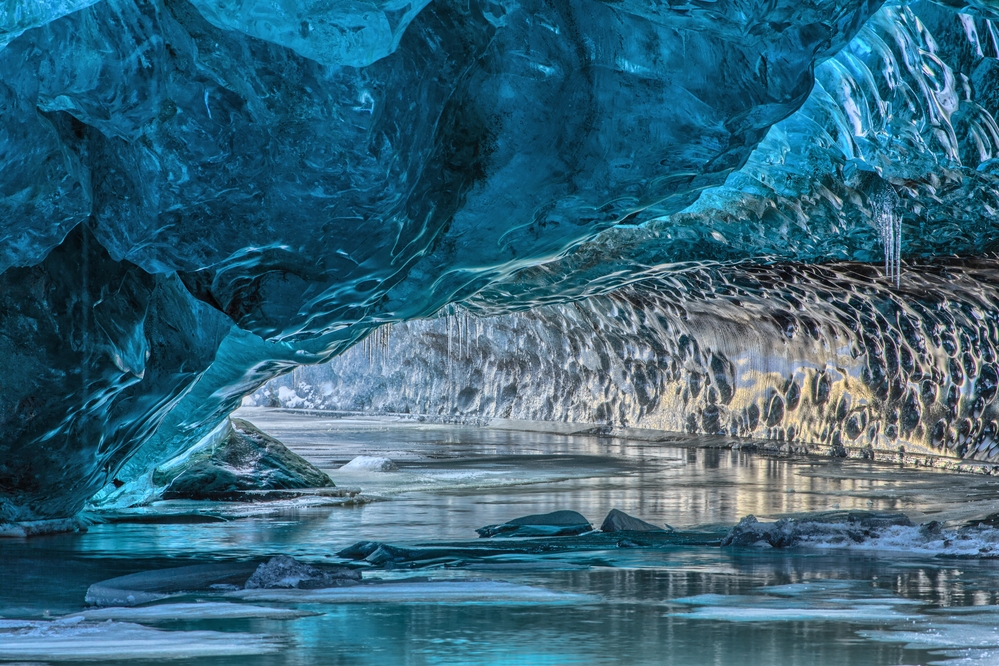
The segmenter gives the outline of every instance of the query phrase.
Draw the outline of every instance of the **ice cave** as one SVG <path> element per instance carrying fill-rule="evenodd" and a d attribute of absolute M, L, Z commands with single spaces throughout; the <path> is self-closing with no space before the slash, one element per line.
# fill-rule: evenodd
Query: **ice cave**
<path fill-rule="evenodd" d="M 0 0 L 0 664 L 159 663 L 231 666 L 509 664 L 999 665 L 999 0 Z"/>

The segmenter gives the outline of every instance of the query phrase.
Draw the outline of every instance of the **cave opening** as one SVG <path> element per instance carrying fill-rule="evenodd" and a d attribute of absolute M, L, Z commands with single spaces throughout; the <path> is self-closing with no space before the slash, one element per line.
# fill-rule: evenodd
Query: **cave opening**
<path fill-rule="evenodd" d="M 999 456 L 999 10 L 991 0 L 672 0 L 668 3 L 588 0 L 10 0 L 0 11 L 0 660 L 18 663 L 167 661 L 195 664 L 746 664 L 995 663 L 998 649 Z"/>

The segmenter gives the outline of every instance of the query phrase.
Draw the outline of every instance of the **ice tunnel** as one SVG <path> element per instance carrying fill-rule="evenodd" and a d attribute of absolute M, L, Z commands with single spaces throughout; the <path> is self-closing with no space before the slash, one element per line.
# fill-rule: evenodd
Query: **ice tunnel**
<path fill-rule="evenodd" d="M 0 271 L 0 522 L 66 518 L 208 437 L 240 403 L 558 422 L 731 436 L 788 450 L 949 465 L 999 463 L 999 22 L 999 6 L 989 0 L 896 2 L 869 0 L 452 0 L 385 2 L 378 0 L 65 0 L 28 3 L 11 0 L 0 5 Z"/>

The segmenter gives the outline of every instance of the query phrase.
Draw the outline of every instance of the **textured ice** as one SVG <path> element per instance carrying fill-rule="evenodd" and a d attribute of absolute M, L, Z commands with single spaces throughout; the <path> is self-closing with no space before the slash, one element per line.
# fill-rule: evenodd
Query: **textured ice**
<path fill-rule="evenodd" d="M 933 462 L 928 456 L 955 456 L 988 462 L 999 458 L 999 310 L 999 264 L 972 260 L 935 263 L 910 270 L 900 290 L 881 282 L 876 267 L 854 264 L 691 267 L 574 304 L 542 306 L 529 312 L 484 318 L 464 314 L 392 326 L 390 336 L 354 348 L 325 365 L 301 369 L 259 390 L 252 399 L 265 405 L 280 386 L 289 388 L 310 408 L 396 412 L 469 419 L 492 418 L 561 421 L 770 439 L 776 449 L 910 462 Z"/>
<path fill-rule="evenodd" d="M 0 522 L 70 517 L 97 491 L 106 500 L 117 480 L 148 485 L 148 472 L 211 434 L 247 393 L 293 367 L 329 360 L 387 324 L 431 316 L 455 304 L 502 318 L 486 324 L 499 340 L 482 378 L 456 387 L 435 357 L 407 379 L 386 381 L 371 401 L 438 413 L 523 414 L 542 418 L 756 436 L 839 452 L 928 453 L 985 459 L 996 457 L 993 399 L 996 302 L 989 279 L 996 231 L 999 88 L 994 7 L 983 1 L 887 5 L 861 0 L 638 2 L 295 0 L 69 0 L 0 3 L 0 347 L 6 365 L 0 381 Z M 503 364 L 516 345 L 509 311 L 547 306 L 531 316 L 528 336 L 567 341 L 528 350 L 529 373 Z M 987 257 L 966 270 L 928 266 L 925 259 L 952 254 Z M 331 395 L 325 381 L 285 397 L 299 407 Z M 830 260 L 889 267 L 894 284 L 877 271 L 838 264 L 808 272 Z M 341 402 L 372 394 L 346 389 Z M 436 391 L 448 404 L 424 405 Z"/>
<path fill-rule="evenodd" d="M 32 621 L 0 619 L 0 660 L 82 661 L 102 662 L 112 657 L 116 659 L 150 659 L 158 661 L 202 657 L 221 657 L 264 654 L 278 650 L 281 643 L 273 638 L 257 634 L 208 631 L 165 631 L 146 627 L 133 623 L 109 621 L 99 622 L 86 621 L 82 616 L 72 616 L 53 621 Z"/>

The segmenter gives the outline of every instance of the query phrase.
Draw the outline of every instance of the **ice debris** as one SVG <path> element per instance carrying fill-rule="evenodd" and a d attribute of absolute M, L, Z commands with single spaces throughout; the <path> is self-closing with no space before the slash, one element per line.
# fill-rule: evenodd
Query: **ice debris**
<path fill-rule="evenodd" d="M 221 592 L 242 589 L 292 588 L 309 589 L 357 584 L 361 579 L 360 572 L 343 566 L 333 565 L 311 565 L 302 563 L 287 555 L 279 555 L 265 562 L 243 562 L 198 564 L 181 567 L 146 571 L 101 581 L 90 586 L 85 597 L 86 603 L 96 606 L 132 606 L 157 601 L 179 593 L 203 591 Z"/>
<path fill-rule="evenodd" d="M 851 511 L 822 514 L 801 519 L 787 518 L 770 523 L 759 522 L 754 515 L 745 516 L 723 539 L 720 546 L 768 546 L 778 548 L 792 547 L 805 541 L 821 539 L 826 542 L 850 542 L 857 543 L 879 536 L 886 528 L 896 526 L 912 527 L 912 522 L 906 515 L 899 513 L 888 513 Z"/>
<path fill-rule="evenodd" d="M 130 606 L 159 600 L 176 593 L 214 589 L 241 588 L 259 567 L 257 562 L 237 562 L 233 563 L 221 563 L 199 564 L 174 568 L 146 571 L 101 581 L 90 586 L 85 597 L 86 604 L 99 606 Z"/>
<path fill-rule="evenodd" d="M 344 566 L 330 565 L 311 565 L 302 563 L 287 555 L 281 555 L 272 558 L 267 562 L 260 565 L 244 585 L 245 589 L 271 589 L 280 588 L 317 589 L 360 584 L 361 579 L 361 571 Z"/>
<path fill-rule="evenodd" d="M 585 517 L 575 511 L 562 510 L 544 514 L 537 514 L 520 517 L 502 524 L 485 526 L 475 531 L 483 538 L 489 538 L 497 536 L 510 537 L 561 536 L 577 535 L 593 530 L 592 526 Z"/>
<path fill-rule="evenodd" d="M 668 529 L 664 529 L 629 515 L 617 509 L 612 509 L 608 514 L 601 525 L 600 531 L 609 533 L 623 531 L 646 532 L 674 531 L 671 527 L 667 526 Z"/>

